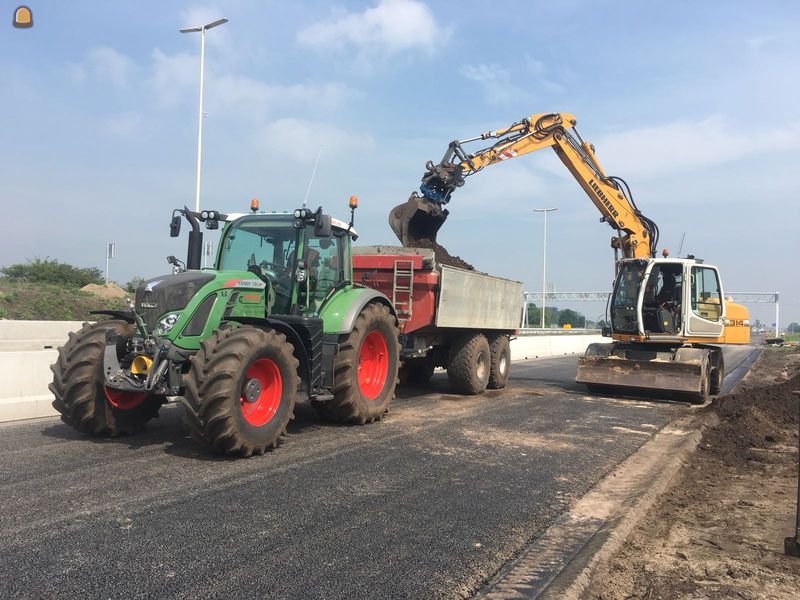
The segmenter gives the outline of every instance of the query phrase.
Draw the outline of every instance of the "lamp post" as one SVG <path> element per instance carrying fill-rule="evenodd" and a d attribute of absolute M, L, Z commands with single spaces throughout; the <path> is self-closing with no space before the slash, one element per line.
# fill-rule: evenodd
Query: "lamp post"
<path fill-rule="evenodd" d="M 196 172 L 196 192 L 195 211 L 200 212 L 200 187 L 201 165 L 202 135 L 203 111 L 204 56 L 205 42 L 205 31 L 228 22 L 228 18 L 222 18 L 201 26 L 191 27 L 180 29 L 180 33 L 199 32 L 201 36 L 200 67 L 200 83 L 199 100 L 198 123 L 197 161 Z"/>
<path fill-rule="evenodd" d="M 557 211 L 559 208 L 542 208 L 538 209 L 533 209 L 534 212 L 540 212 L 544 214 L 544 224 L 543 247 L 543 281 L 541 315 L 541 328 L 545 328 L 546 284 L 546 259 L 547 237 L 547 213 L 550 212 Z"/>

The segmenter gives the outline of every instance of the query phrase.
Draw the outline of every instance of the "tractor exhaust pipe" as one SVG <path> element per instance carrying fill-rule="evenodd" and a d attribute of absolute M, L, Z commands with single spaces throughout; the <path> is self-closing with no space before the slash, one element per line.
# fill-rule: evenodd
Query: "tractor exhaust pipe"
<path fill-rule="evenodd" d="M 203 246 L 203 234 L 200 228 L 199 221 L 194 213 L 187 208 L 186 206 L 182 212 L 193 228 L 189 233 L 188 242 L 188 247 L 186 265 L 187 270 L 199 270 L 201 266 Z"/>

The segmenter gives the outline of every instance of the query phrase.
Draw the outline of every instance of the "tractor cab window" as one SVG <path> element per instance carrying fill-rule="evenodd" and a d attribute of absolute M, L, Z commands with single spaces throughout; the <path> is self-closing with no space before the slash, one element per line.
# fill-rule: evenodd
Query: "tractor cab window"
<path fill-rule="evenodd" d="M 637 306 L 640 288 L 647 265 L 647 261 L 639 260 L 623 262 L 619 270 L 611 302 L 610 311 L 613 331 L 634 334 L 638 332 Z"/>
<path fill-rule="evenodd" d="M 318 310 L 323 300 L 331 289 L 345 279 L 344 264 L 344 247 L 342 239 L 335 236 L 325 237 L 315 237 L 313 225 L 306 228 L 308 244 L 305 258 L 309 274 L 308 285 L 309 307 L 313 310 Z"/>
<path fill-rule="evenodd" d="M 291 304 L 292 272 L 294 266 L 290 259 L 294 254 L 298 233 L 291 220 L 272 217 L 242 218 L 231 226 L 221 244 L 221 252 L 219 264 L 219 270 L 255 271 L 263 279 L 269 280 L 275 293 L 275 302 L 271 312 L 288 313 Z"/>
<path fill-rule="evenodd" d="M 716 270 L 708 267 L 692 267 L 692 287 L 691 302 L 693 312 L 698 316 L 704 319 L 712 321 L 719 321 L 722 315 L 722 303 L 718 278 Z"/>

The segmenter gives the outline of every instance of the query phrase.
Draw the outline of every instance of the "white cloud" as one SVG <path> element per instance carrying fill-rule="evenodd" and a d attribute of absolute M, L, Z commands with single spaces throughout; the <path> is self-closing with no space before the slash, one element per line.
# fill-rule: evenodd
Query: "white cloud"
<path fill-rule="evenodd" d="M 547 92 L 556 93 L 565 92 L 565 86 L 549 76 L 547 67 L 545 63 L 530 56 L 526 56 L 526 65 L 529 72 L 532 75 L 535 88 L 540 88 Z"/>
<path fill-rule="evenodd" d="M 114 87 L 121 88 L 126 86 L 131 78 L 135 67 L 134 61 L 125 55 L 110 47 L 99 47 L 91 50 L 89 53 L 88 65 L 93 74 L 100 80 L 110 82 Z"/>
<path fill-rule="evenodd" d="M 678 121 L 658 126 L 640 128 L 609 135 L 597 142 L 598 159 L 611 174 L 630 175 L 641 177 L 673 177 L 677 174 L 733 162 L 748 156 L 773 152 L 781 153 L 800 148 L 800 123 L 791 123 L 779 128 L 766 129 L 748 124 L 733 125 L 721 116 L 714 116 L 698 121 Z"/>
<path fill-rule="evenodd" d="M 431 52 L 446 42 L 449 36 L 449 30 L 440 26 L 428 6 L 424 3 L 417 0 L 380 0 L 378 4 L 361 12 L 336 12 L 328 19 L 314 23 L 298 33 L 298 40 L 301 44 L 320 50 L 341 49 L 348 45 L 358 48 L 365 53 L 373 55 L 386 55 L 417 49 L 427 52 Z"/>
<path fill-rule="evenodd" d="M 211 114 L 215 112 L 225 112 L 256 121 L 275 115 L 276 111 L 313 110 L 317 113 L 334 110 L 356 95 L 355 91 L 344 84 L 336 82 L 281 84 L 272 83 L 234 74 L 220 74 L 206 64 L 204 108 Z M 159 105 L 174 106 L 182 102 L 196 102 L 198 91 L 198 60 L 196 56 L 183 53 L 168 55 L 157 49 L 153 54 L 153 63 L 150 83 Z"/>
<path fill-rule="evenodd" d="M 371 135 L 358 135 L 328 123 L 295 118 L 284 118 L 273 121 L 260 129 L 255 143 L 273 157 L 285 156 L 300 162 L 313 163 L 321 149 L 323 160 L 325 156 L 334 156 L 343 152 L 358 153 L 373 152 L 376 146 L 375 142 Z"/>
<path fill-rule="evenodd" d="M 139 112 L 128 111 L 106 118 L 101 125 L 101 129 L 108 134 L 121 137 L 131 137 L 141 133 L 144 121 L 143 117 Z"/>
<path fill-rule="evenodd" d="M 492 104 L 503 104 L 520 98 L 524 95 L 523 91 L 512 83 L 511 73 L 500 65 L 494 64 L 487 64 L 466 65 L 461 68 L 461 73 L 468 79 L 476 83 L 482 88 L 486 101 Z"/>

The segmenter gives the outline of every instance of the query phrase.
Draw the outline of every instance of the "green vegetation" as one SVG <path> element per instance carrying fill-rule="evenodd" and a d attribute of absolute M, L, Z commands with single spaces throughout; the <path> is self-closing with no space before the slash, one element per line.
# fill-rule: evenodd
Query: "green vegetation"
<path fill-rule="evenodd" d="M 105 298 L 79 289 L 89 283 L 102 284 L 101 270 L 94 268 L 80 268 L 48 258 L 43 259 L 37 258 L 22 264 L 14 264 L 0 269 L 3 275 L 0 279 L 0 319 L 39 320 L 93 320 L 97 318 L 90 314 L 90 310 L 115 309 L 125 309 L 125 300 L 120 298 Z"/>
<path fill-rule="evenodd" d="M 582 328 L 586 327 L 586 320 L 584 316 L 578 312 L 570 309 L 559 310 L 557 307 L 545 307 L 545 328 L 556 327 L 562 328 L 567 324 L 574 328 Z M 541 327 L 541 309 L 533 303 L 529 303 L 527 314 L 527 327 L 536 328 Z"/>
<path fill-rule="evenodd" d="M 48 283 L 68 287 L 79 288 L 91 283 L 100 284 L 104 283 L 101 270 L 93 267 L 81 268 L 70 265 L 48 257 L 44 259 L 38 257 L 25 263 L 15 264 L 3 267 L 0 271 L 10 282 L 19 283 Z"/>

